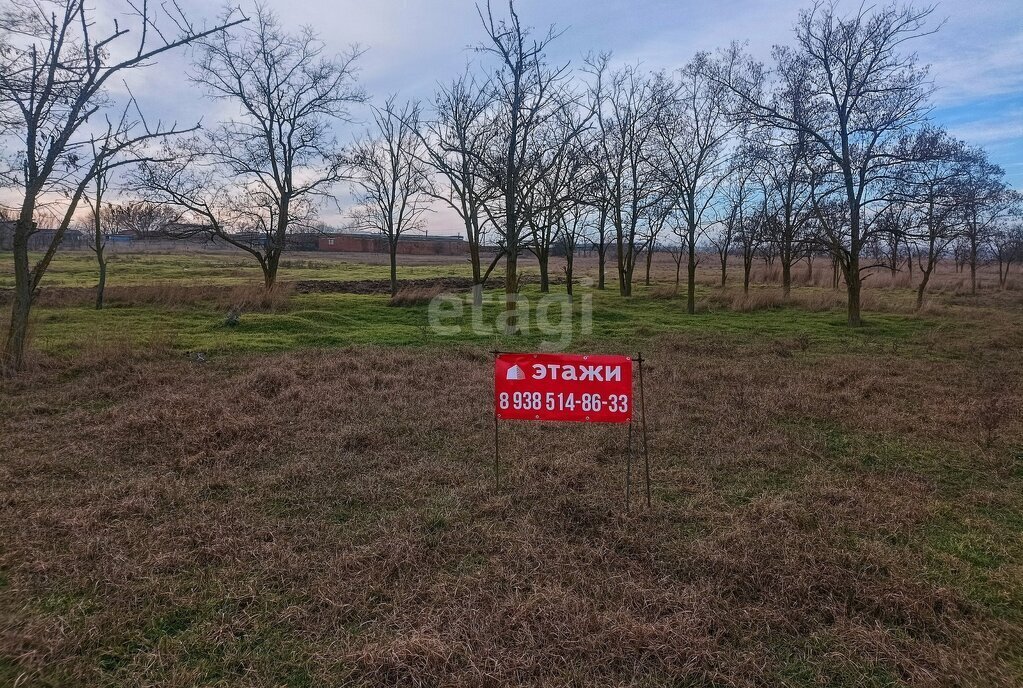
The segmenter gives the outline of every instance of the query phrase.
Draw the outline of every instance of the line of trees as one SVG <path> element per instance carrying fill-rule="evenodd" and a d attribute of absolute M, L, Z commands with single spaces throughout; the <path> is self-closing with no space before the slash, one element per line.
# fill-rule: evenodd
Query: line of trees
<path fill-rule="evenodd" d="M 638 260 L 645 254 L 647 284 L 653 250 L 670 241 L 680 277 L 685 266 L 687 310 L 694 313 L 696 272 L 701 247 L 710 247 L 720 260 L 723 285 L 730 256 L 742 258 L 745 290 L 757 255 L 779 262 L 784 293 L 790 294 L 794 266 L 827 255 L 848 293 L 848 324 L 861 324 L 860 301 L 864 276 L 878 267 L 919 272 L 918 305 L 938 262 L 954 251 L 969 268 L 974 292 L 978 263 L 986 257 L 998 261 L 1001 284 L 1018 253 L 1021 201 L 983 150 L 953 137 L 929 120 L 933 84 L 909 45 L 941 28 L 932 21 L 933 8 L 908 5 L 864 6 L 848 15 L 822 2 L 799 14 L 792 45 L 774 48 L 770 66 L 754 61 L 736 43 L 715 54 L 700 53 L 678 70 L 646 72 L 634 65 L 616 65 L 609 54 L 587 56 L 578 72 L 550 57 L 560 34 L 554 27 L 539 33 L 523 25 L 511 1 L 500 19 L 489 2 L 479 10 L 485 34 L 473 69 L 439 91 L 430 107 L 413 107 L 422 130 L 413 141 L 435 197 L 447 201 L 465 222 L 475 282 L 487 279 L 479 250 L 486 237 L 494 237 L 504 255 L 509 331 L 513 331 L 518 255 L 530 251 L 539 262 L 541 291 L 549 290 L 549 256 L 556 245 L 568 256 L 568 293 L 572 293 L 572 253 L 581 245 L 591 244 L 598 256 L 598 287 L 604 289 L 607 258 L 614 254 L 620 295 L 631 296 Z"/>
<path fill-rule="evenodd" d="M 550 256 L 565 253 L 567 290 L 572 294 L 574 252 L 589 245 L 598 253 L 598 288 L 604 289 L 611 255 L 621 296 L 631 296 L 638 262 L 645 255 L 648 284 L 653 250 L 671 244 L 679 283 L 685 268 L 687 310 L 694 313 L 696 268 L 708 245 L 720 260 L 723 285 L 730 256 L 742 262 L 746 290 L 756 255 L 780 262 L 784 292 L 789 293 L 794 265 L 827 255 L 848 292 L 848 323 L 858 326 L 863 275 L 879 267 L 919 271 L 919 303 L 937 263 L 948 254 L 970 272 L 974 290 L 978 263 L 995 259 L 1003 285 L 1010 265 L 1020 260 L 1019 198 L 983 151 L 953 137 L 930 122 L 931 77 L 910 49 L 913 41 L 938 30 L 931 7 L 864 5 L 847 15 L 822 2 L 799 14 L 792 44 L 775 48 L 769 65 L 754 60 L 736 43 L 716 53 L 700 53 L 676 70 L 651 71 L 615 61 L 610 54 L 588 55 L 577 68 L 554 57 L 561 30 L 536 31 L 521 21 L 513 0 L 505 6 L 477 5 L 482 30 L 469 68 L 424 103 L 390 97 L 374 109 L 368 132 L 347 146 L 338 141 L 337 125 L 354 122 L 353 109 L 369 99 L 358 83 L 359 46 L 331 56 L 311 29 L 289 34 L 272 12 L 258 5 L 250 19 L 229 10 L 210 28 L 198 28 L 176 10 L 168 17 L 175 36 L 161 30 L 147 4 L 133 5 L 136 47 L 120 62 L 130 32 L 115 22 L 110 33 L 96 38 L 94 12 L 78 0 L 6 1 L 0 44 L 0 124 L 5 138 L 20 142 L 3 179 L 21 192 L 14 242 L 16 294 L 2 361 L 7 372 L 21 367 L 29 311 L 42 277 L 81 200 L 90 208 L 102 302 L 104 225 L 131 222 L 126 211 L 104 212 L 103 199 L 112 180 L 174 218 L 160 224 L 164 236 L 213 236 L 251 254 L 261 266 L 267 290 L 274 288 L 287 232 L 313 227 L 319 207 L 349 188 L 354 195 L 350 226 L 385 233 L 391 247 L 391 292 L 396 290 L 396 246 L 402 234 L 417 229 L 434 203 L 445 204 L 464 222 L 477 303 L 494 268 L 503 260 L 508 332 L 517 332 L 518 258 L 528 252 L 539 261 L 541 291 L 550 290 Z M 159 54 L 187 45 L 197 49 L 191 79 L 212 99 L 225 102 L 236 115 L 209 128 L 149 125 L 132 97 L 116 109 L 107 83 L 122 72 L 150 67 Z M 57 198 L 65 209 L 53 244 L 36 266 L 29 265 L 27 246 L 42 205 Z M 497 245 L 499 254 L 485 266 L 483 244 Z"/>

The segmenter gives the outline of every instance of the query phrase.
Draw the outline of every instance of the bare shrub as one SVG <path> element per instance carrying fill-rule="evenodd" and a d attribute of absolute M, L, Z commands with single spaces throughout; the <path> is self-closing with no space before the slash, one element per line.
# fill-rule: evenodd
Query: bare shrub
<path fill-rule="evenodd" d="M 948 315 L 949 311 L 948 306 L 936 302 L 932 300 L 927 302 L 916 312 L 921 315 L 934 316 Z"/>
<path fill-rule="evenodd" d="M 738 312 L 751 312 L 779 308 L 788 304 L 782 292 L 772 289 L 758 289 L 749 292 L 748 294 L 742 293 L 735 295 L 730 304 L 730 310 Z"/>
<path fill-rule="evenodd" d="M 294 292 L 294 285 L 290 283 L 279 283 L 268 291 L 261 284 L 249 284 L 236 286 L 229 294 L 229 307 L 245 311 L 281 312 L 287 310 L 291 297 Z"/>
<path fill-rule="evenodd" d="M 442 285 L 433 285 L 431 286 L 406 286 L 399 288 L 398 292 L 390 298 L 389 305 L 395 307 L 403 307 L 428 305 L 431 301 L 447 291 Z"/>
<path fill-rule="evenodd" d="M 912 287 L 912 280 L 910 274 L 905 271 L 896 272 L 894 275 L 888 270 L 872 272 L 866 284 L 873 288 L 894 289 L 907 289 Z"/>
<path fill-rule="evenodd" d="M 844 301 L 841 295 L 829 290 L 811 289 L 813 290 L 793 290 L 790 296 L 790 301 L 793 306 L 813 312 L 819 312 L 831 310 L 838 308 L 844 305 Z"/>
<path fill-rule="evenodd" d="M 666 300 L 677 298 L 679 294 L 679 287 L 673 284 L 671 285 L 656 285 L 651 288 L 649 294 L 651 299 Z"/>
<path fill-rule="evenodd" d="M 991 448 L 999 437 L 1000 430 L 1017 416 L 1016 397 L 1012 383 L 1004 377 L 987 371 L 983 376 L 977 396 L 972 400 L 972 415 L 979 433 L 979 440 L 984 448 Z"/>

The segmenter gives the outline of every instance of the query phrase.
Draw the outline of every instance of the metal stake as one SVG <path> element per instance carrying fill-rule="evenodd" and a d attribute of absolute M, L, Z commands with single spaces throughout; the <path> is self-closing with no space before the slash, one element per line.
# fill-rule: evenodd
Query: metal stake
<path fill-rule="evenodd" d="M 645 469 L 646 497 L 647 507 L 651 508 L 651 490 L 650 469 L 647 438 L 647 428 L 645 414 L 645 405 L 643 379 L 643 361 L 642 354 L 639 354 L 638 358 L 640 397 L 641 423 Z"/>
<path fill-rule="evenodd" d="M 633 424 L 631 420 L 630 420 L 628 428 L 627 438 L 627 463 L 626 486 L 626 510 L 629 511 L 631 507 L 631 480 L 632 458 L 632 436 Z"/>
<path fill-rule="evenodd" d="M 495 410 L 494 419 L 494 462 L 496 491 L 500 492 L 500 473 L 499 450 L 499 419 Z"/>
<path fill-rule="evenodd" d="M 495 491 L 500 492 L 500 466 L 499 443 L 499 423 L 498 410 L 495 403 L 494 414 L 494 459 L 495 481 Z M 495 349 L 492 353 L 494 357 L 494 364 L 496 367 L 496 359 L 502 352 Z"/>

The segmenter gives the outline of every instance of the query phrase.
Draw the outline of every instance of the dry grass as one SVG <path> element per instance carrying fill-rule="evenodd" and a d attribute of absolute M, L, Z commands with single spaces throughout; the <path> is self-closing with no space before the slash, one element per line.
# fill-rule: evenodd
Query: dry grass
<path fill-rule="evenodd" d="M 668 285 L 660 284 L 652 287 L 649 293 L 651 298 L 662 300 L 666 300 L 678 298 L 680 294 L 680 286 L 672 284 Z"/>
<path fill-rule="evenodd" d="M 413 285 L 399 287 L 397 293 L 390 297 L 389 305 L 402 307 L 407 306 L 420 306 L 429 304 L 435 298 L 448 291 L 448 288 L 441 284 L 423 286 Z"/>
<path fill-rule="evenodd" d="M 104 300 L 106 307 L 119 307 L 158 306 L 164 308 L 188 309 L 197 306 L 211 306 L 222 309 L 238 308 L 244 311 L 255 310 L 273 312 L 285 311 L 295 290 L 293 283 L 280 283 L 268 294 L 261 284 L 254 283 L 231 286 L 210 284 L 192 285 L 180 282 L 165 282 L 146 285 L 109 286 L 105 289 Z M 95 289 L 71 287 L 51 287 L 41 289 L 35 304 L 42 308 L 55 307 L 89 306 L 94 304 L 96 296 Z"/>
<path fill-rule="evenodd" d="M 0 682 L 22 675 L 25 685 L 711 685 L 1019 685 L 1020 550 L 997 530 L 980 550 L 999 561 L 981 593 L 971 589 L 975 568 L 932 544 L 935 523 L 967 528 L 982 514 L 1007 514 L 1019 506 L 1020 374 L 1019 353 L 986 345 L 981 356 L 961 357 L 939 336 L 929 358 L 908 358 L 877 350 L 819 357 L 807 338 L 737 343 L 675 336 L 646 348 L 655 509 L 623 510 L 624 428 L 509 424 L 501 430 L 507 490 L 494 494 L 491 469 L 491 356 L 474 348 L 436 350 L 348 349 L 196 363 L 181 357 L 100 354 L 67 369 L 43 368 L 0 387 L 0 658 Z M 992 396 L 998 396 L 999 424 L 991 428 Z"/>

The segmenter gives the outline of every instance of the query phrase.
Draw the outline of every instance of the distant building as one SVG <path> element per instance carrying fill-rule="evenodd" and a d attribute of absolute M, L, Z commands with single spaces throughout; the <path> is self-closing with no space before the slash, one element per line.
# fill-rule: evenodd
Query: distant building
<path fill-rule="evenodd" d="M 29 236 L 28 247 L 30 251 L 44 251 L 49 248 L 58 230 L 52 229 L 38 229 Z M 73 249 L 87 247 L 87 242 L 84 233 L 75 229 L 67 229 L 63 234 L 60 245 L 65 248 Z M 13 242 L 15 226 L 15 221 L 0 222 L 0 250 L 8 251 L 13 249 Z"/>
<path fill-rule="evenodd" d="M 385 253 L 389 251 L 387 239 L 383 234 L 355 233 L 333 233 L 321 235 L 318 242 L 318 250 L 328 252 Z M 453 256 L 464 255 L 467 251 L 467 243 L 459 236 L 403 236 L 398 240 L 397 253 L 409 255 L 444 255 Z"/>
<path fill-rule="evenodd" d="M 129 246 L 136 240 L 136 233 L 129 230 L 122 230 L 110 234 L 107 238 L 108 243 L 115 246 Z"/>
<path fill-rule="evenodd" d="M 13 246 L 13 235 L 15 223 L 12 221 L 0 221 L 0 250 L 12 250 Z"/>
<path fill-rule="evenodd" d="M 286 234 L 285 245 L 287 250 L 306 251 L 315 251 L 319 250 L 319 241 L 322 235 L 320 232 L 294 232 Z"/>
<path fill-rule="evenodd" d="M 49 248 L 53 241 L 57 232 L 55 229 L 39 229 L 30 236 L 28 242 L 29 246 L 29 250 L 45 250 Z M 87 247 L 85 233 L 75 229 L 66 229 L 60 241 L 60 246 L 64 248 L 74 249 Z"/>

